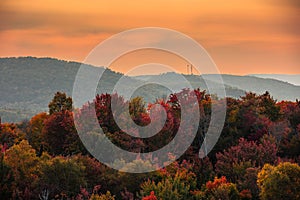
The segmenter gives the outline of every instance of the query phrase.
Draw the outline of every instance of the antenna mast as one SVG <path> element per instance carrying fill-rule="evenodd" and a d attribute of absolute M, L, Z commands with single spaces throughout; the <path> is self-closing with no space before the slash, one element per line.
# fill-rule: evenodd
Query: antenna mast
<path fill-rule="evenodd" d="M 187 63 L 187 75 L 189 75 L 189 65 Z"/>

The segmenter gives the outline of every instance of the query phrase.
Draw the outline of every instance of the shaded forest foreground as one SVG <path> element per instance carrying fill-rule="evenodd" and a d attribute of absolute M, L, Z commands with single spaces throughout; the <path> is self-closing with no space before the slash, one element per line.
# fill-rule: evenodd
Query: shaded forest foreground
<path fill-rule="evenodd" d="M 220 199 L 224 200 L 235 199 L 300 199 L 300 102 L 283 101 L 277 103 L 268 92 L 262 95 L 247 93 L 239 99 L 227 98 L 227 112 L 224 127 L 217 143 L 207 157 L 200 159 L 198 153 L 210 122 L 211 110 L 211 103 L 219 101 L 211 98 L 205 91 L 195 90 L 183 90 L 177 94 L 173 94 L 166 100 L 158 100 L 152 104 L 146 105 L 141 97 L 133 98 L 128 102 L 116 94 L 112 95 L 106 94 L 97 95 L 94 101 L 87 104 L 81 108 L 73 111 L 72 104 L 72 99 L 63 93 L 57 92 L 49 105 L 49 113 L 38 113 L 28 121 L 14 124 L 0 123 L 0 199 L 91 199 L 158 200 Z M 98 120 L 106 136 L 116 145 L 128 151 L 135 152 L 152 152 L 169 143 L 177 133 L 180 123 L 181 102 L 189 104 L 191 94 L 195 94 L 198 101 L 200 113 L 200 120 L 197 134 L 192 144 L 185 153 L 168 167 L 149 173 L 133 174 L 120 172 L 110 168 L 93 158 L 83 145 L 77 133 L 74 123 L 73 116 L 80 115 L 91 115 L 91 108 L 95 108 Z M 151 122 L 149 112 L 152 106 L 159 104 L 165 109 L 167 119 L 162 129 L 154 136 L 150 138 L 140 138 L 137 130 L 136 138 L 120 130 L 113 117 L 111 102 L 118 102 L 119 107 L 129 107 L 131 117 L 135 123 L 141 126 L 145 126 Z M 136 169 L 156 169 L 158 160 L 154 157 L 149 162 L 137 158 L 127 164 L 124 160 L 112 160 L 112 165 L 117 165 L 125 172 L 127 168 Z M 96 141 L 101 139 L 94 130 L 90 128 L 89 122 L 81 121 L 79 125 L 84 129 L 86 135 Z M 173 156 L 171 151 L 166 157 L 172 161 Z M 186 130 L 187 137 L 192 134 Z"/>

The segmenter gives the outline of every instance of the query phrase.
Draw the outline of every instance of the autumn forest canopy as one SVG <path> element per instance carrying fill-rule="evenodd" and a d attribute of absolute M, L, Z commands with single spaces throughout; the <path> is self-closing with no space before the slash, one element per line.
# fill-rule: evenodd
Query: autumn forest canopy
<path fill-rule="evenodd" d="M 207 132 L 211 118 L 211 106 L 222 100 L 214 98 L 203 90 L 197 89 L 193 90 L 185 89 L 171 95 L 165 99 L 160 99 L 148 104 L 139 96 L 127 101 L 117 94 L 104 93 L 97 95 L 93 101 L 85 104 L 82 108 L 74 108 L 72 98 L 62 92 L 57 92 L 49 103 L 48 112 L 42 112 L 35 115 L 30 120 L 19 123 L 2 123 L 0 127 L 0 147 L 1 151 L 0 160 L 0 193 L 1 199 L 123 199 L 128 200 L 141 199 L 145 200 L 164 199 L 300 199 L 300 101 L 275 101 L 269 92 L 259 95 L 249 92 L 239 98 L 226 97 L 226 115 L 225 122 L 221 135 L 216 144 L 206 157 L 199 159 L 199 150 Z M 153 169 L 155 172 L 135 174 L 121 172 L 111 168 L 96 160 L 90 152 L 83 144 L 80 137 L 87 137 L 94 146 L 103 144 L 103 138 L 89 121 L 82 120 L 74 124 L 74 116 L 92 116 L 92 110 L 96 110 L 97 124 L 103 129 L 105 136 L 114 144 L 129 152 L 152 152 L 163 147 L 173 139 L 178 131 L 181 121 L 181 110 L 184 104 L 190 104 L 193 94 L 197 97 L 200 118 L 196 136 L 190 146 L 180 158 L 165 168 L 156 170 L 160 160 L 153 154 L 152 158 L 145 160 L 138 157 L 132 157 L 130 162 L 121 159 L 115 160 L 110 158 L 111 151 L 101 152 L 108 162 L 124 171 L 128 169 Z M 150 117 L 149 111 L 158 103 L 166 112 L 166 120 L 161 129 L 156 135 L 148 138 L 140 138 L 140 129 L 132 130 L 130 135 L 120 129 L 114 118 L 114 114 L 111 106 L 112 102 L 117 103 L 119 116 L 129 107 L 130 118 L 139 126 L 145 126 L 158 119 L 162 116 L 157 112 Z M 166 160 L 174 160 L 174 155 L 170 152 L 164 155 Z M 78 135 L 76 126 L 84 130 L 84 135 Z M 187 137 L 192 134 L 190 128 L 183 131 Z M 174 151 L 179 148 L 175 146 Z"/>
<path fill-rule="evenodd" d="M 211 0 L 133 1 L 115 0 L 105 1 L 43 0 L 0 0 L 0 200 L 300 200 L 300 44 L 300 0 Z"/>

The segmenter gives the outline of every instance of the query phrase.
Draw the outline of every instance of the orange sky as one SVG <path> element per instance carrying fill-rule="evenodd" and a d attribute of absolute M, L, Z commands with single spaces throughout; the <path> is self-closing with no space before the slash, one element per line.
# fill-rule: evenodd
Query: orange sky
<path fill-rule="evenodd" d="M 42 0 L 0 0 L 0 57 L 19 56 L 53 57 L 66 60 L 83 61 L 89 52 L 100 42 L 112 35 L 128 29 L 149 26 L 161 27 L 173 29 L 188 35 L 200 43 L 208 52 L 216 63 L 221 73 L 235 74 L 268 73 L 300 74 L 299 38 L 300 4 L 299 0 L 179 0 L 133 0 L 129 1 L 121 0 L 112 0 L 108 1 L 100 0 Z M 123 67 L 117 70 L 126 71 L 129 62 L 125 58 Z M 181 72 L 186 72 L 186 66 L 182 66 Z"/>

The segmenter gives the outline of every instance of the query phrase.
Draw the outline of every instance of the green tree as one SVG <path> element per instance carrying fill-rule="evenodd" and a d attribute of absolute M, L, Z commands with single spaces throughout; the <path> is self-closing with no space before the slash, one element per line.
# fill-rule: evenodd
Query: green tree
<path fill-rule="evenodd" d="M 96 160 L 96 159 L 86 155 L 78 155 L 71 157 L 76 160 L 77 163 L 82 163 L 84 166 L 84 173 L 86 181 L 86 189 L 89 191 L 93 190 L 94 186 L 101 185 L 100 190 L 101 192 L 105 192 L 109 190 L 109 182 L 112 180 L 107 181 L 109 178 L 106 177 L 105 174 L 109 173 L 110 168 Z"/>
<path fill-rule="evenodd" d="M 261 114 L 265 114 L 270 120 L 275 121 L 279 119 L 280 115 L 280 108 L 277 104 L 276 106 L 276 100 L 273 99 L 268 91 L 267 90 L 264 94 L 259 96 L 259 106 L 261 106 L 260 112 Z"/>
<path fill-rule="evenodd" d="M 157 174 L 157 173 L 154 172 L 150 173 L 137 173 L 139 174 L 131 173 L 125 173 L 121 171 L 126 171 L 131 170 L 132 172 L 145 170 L 145 171 L 149 170 L 153 170 L 157 169 L 155 165 L 152 164 L 148 161 L 138 160 L 134 160 L 131 162 L 127 163 L 123 160 L 119 160 L 121 161 L 116 161 L 114 162 L 114 166 L 122 167 L 120 169 L 121 172 L 118 172 L 118 180 L 119 178 L 121 184 L 120 187 L 121 189 L 128 188 L 128 192 L 134 194 L 139 190 L 140 186 L 141 183 L 144 182 L 149 179 L 154 179 Z"/>
<path fill-rule="evenodd" d="M 42 174 L 40 181 L 40 186 L 48 190 L 51 198 L 57 195 L 61 197 L 74 197 L 80 192 L 80 188 L 86 186 L 85 174 L 84 173 L 85 167 L 82 163 L 75 161 L 78 159 L 71 158 L 66 158 L 58 156 L 50 160 L 45 164 L 43 166 L 41 170 Z"/>
<path fill-rule="evenodd" d="M 142 123 L 142 115 L 147 113 L 146 112 L 145 103 L 142 97 L 136 97 L 132 99 L 131 99 L 129 103 L 129 112 L 131 116 L 131 117 L 135 122 L 136 123 L 140 125 L 145 125 L 143 124 Z"/>
<path fill-rule="evenodd" d="M 49 108 L 49 114 L 52 115 L 54 113 L 68 110 L 71 111 L 72 109 L 72 104 L 73 102 L 71 97 L 67 97 L 65 93 L 57 92 L 52 100 L 49 104 L 48 106 Z"/>
<path fill-rule="evenodd" d="M 162 180 L 157 182 L 149 180 L 141 184 L 141 189 L 140 194 L 141 198 L 150 195 L 153 191 L 158 199 L 164 199 L 169 200 L 167 199 L 178 200 L 184 199 L 186 200 L 193 199 L 192 191 L 196 190 L 197 180 L 196 175 L 192 171 L 192 165 L 184 161 L 182 164 L 175 162 L 163 169 L 158 172 Z"/>
<path fill-rule="evenodd" d="M 261 171 L 258 174 L 258 180 L 257 182 L 260 189 L 260 196 L 262 200 L 271 200 L 294 199 L 300 199 L 300 168 L 298 164 L 293 164 L 289 162 L 285 162 L 280 164 L 277 166 L 273 166 L 269 164 L 265 164 Z"/>

